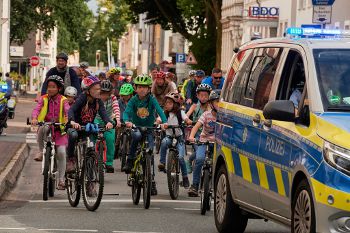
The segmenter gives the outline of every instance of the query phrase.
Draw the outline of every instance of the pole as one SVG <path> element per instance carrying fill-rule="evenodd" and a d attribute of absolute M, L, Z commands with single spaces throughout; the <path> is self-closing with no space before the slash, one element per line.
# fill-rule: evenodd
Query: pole
<path fill-rule="evenodd" d="M 107 49 L 108 63 L 108 67 L 110 70 L 111 66 L 111 59 L 110 48 L 110 44 L 108 36 L 107 38 Z"/>

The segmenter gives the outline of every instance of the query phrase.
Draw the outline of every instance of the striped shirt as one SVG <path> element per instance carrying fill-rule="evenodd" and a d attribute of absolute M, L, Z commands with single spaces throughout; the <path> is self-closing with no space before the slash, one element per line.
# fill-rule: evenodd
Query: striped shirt
<path fill-rule="evenodd" d="M 110 118 L 110 119 L 114 119 L 118 122 L 120 122 L 120 113 L 118 101 L 115 95 L 111 95 L 111 96 L 108 100 L 104 102 L 104 104 L 107 114 Z M 98 120 L 102 120 L 99 114 L 97 114 L 96 119 Z"/>

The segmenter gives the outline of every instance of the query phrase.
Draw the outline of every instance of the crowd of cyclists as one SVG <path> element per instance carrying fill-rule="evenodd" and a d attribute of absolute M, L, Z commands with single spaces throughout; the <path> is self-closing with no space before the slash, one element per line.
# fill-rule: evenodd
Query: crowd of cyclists
<path fill-rule="evenodd" d="M 166 162 L 167 150 L 171 142 L 168 137 L 175 132 L 178 143 L 179 158 L 183 187 L 188 189 L 188 196 L 197 197 L 199 187 L 201 171 L 204 162 L 206 146 L 202 145 L 193 147 L 193 153 L 187 157 L 185 141 L 192 143 L 215 140 L 214 131 L 218 101 L 224 80 L 221 69 L 214 68 L 211 75 L 206 77 L 205 72 L 201 70 L 190 70 L 186 79 L 177 82 L 175 73 L 163 72 L 157 67 L 151 70 L 150 74 L 142 74 L 136 75 L 130 70 L 123 71 L 118 67 L 96 74 L 88 71 L 88 63 L 82 62 L 79 67 L 67 67 L 68 56 L 62 52 L 55 57 L 57 65 L 48 72 L 36 105 L 32 112 L 32 125 L 36 125 L 40 122 L 58 122 L 63 124 L 55 130 L 55 143 L 57 147 L 57 160 L 58 180 L 57 189 L 62 190 L 66 189 L 64 178 L 66 174 L 72 172 L 76 168 L 75 151 L 75 146 L 78 139 L 84 136 L 80 130 L 81 126 L 97 124 L 104 127 L 108 130 L 103 134 L 106 141 L 106 155 L 105 168 L 107 173 L 114 173 L 114 161 L 119 155 L 119 145 L 120 135 L 124 128 L 133 128 L 131 135 L 130 149 L 127 153 L 127 161 L 121 170 L 127 174 L 132 170 L 137 148 L 142 136 L 141 132 L 146 134 L 149 147 L 156 155 L 154 131 L 150 128 L 158 124 L 163 132 L 161 140 L 158 170 L 164 172 Z M 45 130 L 38 126 L 38 137 L 39 153 L 34 159 L 42 162 L 43 141 L 45 136 Z M 157 192 L 156 183 L 153 178 L 151 193 L 156 196 Z M 173 130 L 167 129 L 169 125 L 179 126 L 183 124 L 185 128 Z M 142 132 L 133 126 L 144 127 L 150 127 L 147 131 Z M 193 182 L 189 181 L 188 174 L 193 171 Z"/>

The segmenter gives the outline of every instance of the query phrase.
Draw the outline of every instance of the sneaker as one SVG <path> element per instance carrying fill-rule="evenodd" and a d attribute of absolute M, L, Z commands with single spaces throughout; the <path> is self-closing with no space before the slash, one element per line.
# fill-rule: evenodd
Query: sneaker
<path fill-rule="evenodd" d="M 190 189 L 189 187 L 188 196 L 191 197 L 196 197 L 200 196 L 198 194 L 198 187 L 194 186 L 196 185 L 191 185 Z"/>
<path fill-rule="evenodd" d="M 161 163 L 158 165 L 158 167 L 159 171 L 164 172 L 165 172 L 165 164 Z"/>
<path fill-rule="evenodd" d="M 151 190 L 151 196 L 153 196 L 157 195 L 157 193 L 156 182 L 154 181 L 152 181 Z"/>
<path fill-rule="evenodd" d="M 125 165 L 122 169 L 126 174 L 130 174 L 131 171 L 133 167 L 133 160 L 130 160 L 128 159 Z"/>
<path fill-rule="evenodd" d="M 66 171 L 67 173 L 71 173 L 75 171 L 76 167 L 76 162 L 74 158 L 68 158 L 67 160 Z"/>
<path fill-rule="evenodd" d="M 192 172 L 192 165 L 191 161 L 187 160 L 185 162 L 188 174 L 191 174 Z"/>
<path fill-rule="evenodd" d="M 41 162 L 43 159 L 43 153 L 41 152 L 39 152 L 34 158 L 35 161 Z"/>
<path fill-rule="evenodd" d="M 189 180 L 187 176 L 183 177 L 183 179 L 182 184 L 185 189 L 189 188 L 190 185 Z"/>
<path fill-rule="evenodd" d="M 60 180 L 57 186 L 57 190 L 65 190 L 65 183 L 62 179 L 61 182 Z"/>
<path fill-rule="evenodd" d="M 87 193 L 86 193 L 88 197 L 96 197 L 97 195 L 96 189 L 95 187 L 95 183 L 91 182 L 86 185 L 88 185 L 87 189 Z"/>
<path fill-rule="evenodd" d="M 106 172 L 109 173 L 114 173 L 114 167 L 110 165 L 106 165 Z"/>

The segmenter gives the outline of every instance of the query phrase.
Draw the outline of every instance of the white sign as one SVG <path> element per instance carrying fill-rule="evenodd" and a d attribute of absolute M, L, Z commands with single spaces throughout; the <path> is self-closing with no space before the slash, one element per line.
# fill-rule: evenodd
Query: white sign
<path fill-rule="evenodd" d="M 10 56 L 22 57 L 24 52 L 24 48 L 21 46 L 10 46 Z"/>
<path fill-rule="evenodd" d="M 320 5 L 318 6 L 314 6 L 313 9 L 313 23 L 328 24 L 332 23 L 331 22 L 332 10 L 332 6 L 324 5 Z"/>

